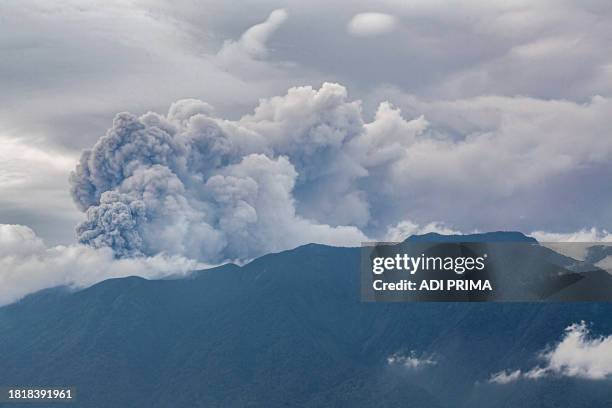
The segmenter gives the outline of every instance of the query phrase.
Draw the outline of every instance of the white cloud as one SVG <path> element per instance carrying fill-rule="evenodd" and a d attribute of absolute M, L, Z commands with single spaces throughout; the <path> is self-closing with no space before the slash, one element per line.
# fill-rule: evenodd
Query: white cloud
<path fill-rule="evenodd" d="M 258 75 L 283 75 L 277 66 L 268 63 L 264 63 L 263 60 L 269 54 L 268 43 L 269 38 L 278 30 L 288 17 L 288 13 L 283 9 L 278 9 L 271 12 L 267 19 L 263 22 L 255 25 L 246 30 L 237 41 L 227 39 L 215 57 L 215 62 L 220 65 L 223 69 L 240 74 L 249 76 Z"/>
<path fill-rule="evenodd" d="M 582 229 L 578 231 L 566 233 L 553 233 L 542 231 L 533 231 L 530 235 L 539 241 L 541 245 L 549 248 L 557 252 L 577 260 L 585 260 L 589 252 L 589 248 L 598 243 L 607 243 L 612 242 L 612 235 L 606 230 L 600 230 L 594 227 L 590 229 Z M 603 259 L 595 265 L 601 268 L 608 270 L 612 270 L 612 265 L 609 264 L 607 259 Z"/>
<path fill-rule="evenodd" d="M 612 335 L 595 337 L 591 336 L 588 328 L 585 322 L 572 324 L 565 329 L 565 333 L 561 341 L 548 350 L 541 353 L 539 357 L 545 363 L 528 370 L 503 371 L 493 374 L 488 382 L 500 384 L 505 384 L 522 379 L 534 380 L 539 378 L 559 376 L 596 380 L 608 379 L 612 374 Z"/>
<path fill-rule="evenodd" d="M 420 235 L 430 233 L 436 233 L 444 235 L 462 234 L 462 232 L 453 229 L 446 226 L 440 222 L 433 222 L 423 226 L 419 226 L 419 225 L 407 220 L 404 220 L 393 226 L 389 227 L 384 237 L 383 241 L 394 242 L 400 242 L 413 235 Z"/>
<path fill-rule="evenodd" d="M 428 366 L 432 366 L 437 364 L 437 362 L 433 356 L 429 355 L 419 355 L 413 350 L 407 355 L 403 355 L 399 353 L 395 353 L 387 358 L 387 364 L 391 366 L 398 366 L 413 370 L 416 370 L 424 368 Z"/>
<path fill-rule="evenodd" d="M 545 243 L 563 242 L 570 243 L 582 243 L 605 242 L 612 242 L 612 234 L 606 230 L 600 230 L 594 227 L 587 229 L 582 229 L 578 231 L 566 233 L 552 233 L 544 231 L 535 231 L 529 234 L 540 242 Z"/>
<path fill-rule="evenodd" d="M 253 26 L 243 33 L 239 41 L 235 43 L 244 52 L 254 57 L 262 57 L 266 55 L 267 51 L 267 42 L 270 36 L 286 21 L 288 14 L 284 9 L 278 9 L 271 12 L 267 19 L 263 22 Z"/>
<path fill-rule="evenodd" d="M 359 13 L 352 17 L 347 26 L 348 32 L 355 36 L 366 37 L 376 36 L 388 33 L 394 30 L 397 25 L 397 18 L 389 14 L 374 12 L 368 12 L 364 13 Z"/>
<path fill-rule="evenodd" d="M 521 370 L 516 370 L 514 371 L 503 371 L 493 374 L 489 380 L 490 383 L 503 384 L 507 384 L 516 381 L 520 378 L 522 374 Z"/>
<path fill-rule="evenodd" d="M 25 295 L 46 288 L 63 285 L 80 288 L 88 286 L 105 279 L 129 276 L 138 276 L 154 279 L 172 275 L 184 275 L 194 270 L 207 266 L 184 257 L 159 254 L 152 257 L 145 257 L 117 260 L 109 248 L 95 249 L 84 245 L 56 246 L 47 246 L 30 228 L 20 225 L 0 224 L 0 306 L 20 299 Z"/>
<path fill-rule="evenodd" d="M 611 182 L 612 139 L 607 136 L 608 123 L 612 113 L 612 104 L 607 97 L 595 97 L 585 103 L 517 97 L 483 97 L 455 100 L 426 100 L 387 89 L 374 97 L 389 99 L 402 110 L 402 116 L 409 118 L 424 116 L 425 127 L 416 137 L 406 136 L 403 144 L 390 151 L 394 158 L 388 161 L 388 172 L 378 177 L 379 183 L 396 192 L 396 197 L 387 210 L 388 215 L 404 203 L 407 212 L 404 217 L 424 223 L 441 220 L 459 230 L 514 230 L 531 231 L 579 230 L 588 225 L 596 225 L 601 230 L 610 229 L 612 221 L 606 205 L 608 193 L 597 187 Z M 567 188 L 575 191 L 573 200 L 567 200 Z M 388 146 L 382 141 L 378 147 L 384 152 Z"/>

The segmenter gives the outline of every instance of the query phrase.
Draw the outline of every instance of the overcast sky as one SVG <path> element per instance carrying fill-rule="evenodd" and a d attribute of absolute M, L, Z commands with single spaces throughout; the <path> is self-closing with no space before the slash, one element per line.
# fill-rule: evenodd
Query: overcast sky
<path fill-rule="evenodd" d="M 381 102 L 390 101 L 410 126 L 392 138 L 420 138 L 396 145 L 407 152 L 383 173 L 389 188 L 399 192 L 391 197 L 407 205 L 377 203 L 381 193 L 368 188 L 374 181 L 360 181 L 356 188 L 339 193 L 337 201 L 355 202 L 354 213 L 337 223 L 340 212 L 308 203 L 312 190 L 298 184 L 295 193 L 297 215 L 333 226 L 355 226 L 370 237 L 404 221 L 423 226 L 436 222 L 454 230 L 519 229 L 525 231 L 569 232 L 592 228 L 612 230 L 612 100 L 612 3 L 608 1 L 375 1 L 260 1 L 249 4 L 231 1 L 55 1 L 7 0 L 0 7 L 0 224 L 26 224 L 50 244 L 75 242 L 74 227 L 85 217 L 71 199 L 68 179 L 83 149 L 90 148 L 112 125 L 114 115 L 125 110 L 140 115 L 149 111 L 164 113 L 178 99 L 195 98 L 213 105 L 216 118 L 234 122 L 253 111 L 261 99 L 286 94 L 290 87 L 309 85 L 318 90 L 324 82 L 340 83 L 349 93 L 343 103 L 362 100 L 361 120 L 369 127 Z M 415 131 L 419 118 L 428 125 Z M 368 130 L 388 135 L 392 130 Z M 376 170 L 361 163 L 371 175 Z"/>

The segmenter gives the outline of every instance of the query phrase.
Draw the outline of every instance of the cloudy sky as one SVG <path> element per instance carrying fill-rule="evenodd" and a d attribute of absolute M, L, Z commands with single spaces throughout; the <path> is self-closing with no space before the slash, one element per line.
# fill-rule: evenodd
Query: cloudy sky
<path fill-rule="evenodd" d="M 24 226 L 4 228 L 4 242 L 35 241 L 36 252 L 78 243 L 95 248 L 110 248 L 119 256 L 181 256 L 204 263 L 247 258 L 309 241 L 348 245 L 367 239 L 387 239 L 430 230 L 453 231 L 517 230 L 555 239 L 609 239 L 612 222 L 612 4 L 608 1 L 428 1 L 257 1 L 247 5 L 231 1 L 61 1 L 11 0 L 0 3 L 0 224 Z"/>

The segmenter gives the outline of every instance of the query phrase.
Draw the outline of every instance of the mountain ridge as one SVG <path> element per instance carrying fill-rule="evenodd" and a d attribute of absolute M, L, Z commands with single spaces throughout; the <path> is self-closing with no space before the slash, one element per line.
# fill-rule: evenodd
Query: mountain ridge
<path fill-rule="evenodd" d="M 544 379 L 536 383 L 499 385 L 486 383 L 492 373 L 505 369 L 524 368 L 533 365 L 539 351 L 558 340 L 567 326 L 582 320 L 591 321 L 594 334 L 612 333 L 612 305 L 603 302 L 569 303 L 421 303 L 413 304 L 365 303 L 360 301 L 359 248 L 341 248 L 311 244 L 259 258 L 243 266 L 229 264 L 201 271 L 186 279 L 150 280 L 134 277 L 107 280 L 75 293 L 61 289 L 43 291 L 0 309 L 0 384 L 75 386 L 80 407 L 132 406 L 159 407 L 235 406 L 270 407 L 290 406 L 391 407 L 409 402 L 414 407 L 458 407 L 529 406 L 556 406 L 570 403 L 574 406 L 602 406 L 609 402 L 609 382 L 588 382 L 564 378 Z M 388 364 L 388 357 L 396 354 L 407 355 L 414 352 L 417 357 L 430 358 L 436 363 L 416 370 Z"/>

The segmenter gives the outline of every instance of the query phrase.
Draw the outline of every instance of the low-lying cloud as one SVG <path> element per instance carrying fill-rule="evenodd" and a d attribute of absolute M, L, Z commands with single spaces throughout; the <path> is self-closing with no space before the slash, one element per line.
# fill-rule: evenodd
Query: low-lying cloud
<path fill-rule="evenodd" d="M 525 371 L 519 369 L 512 371 L 505 370 L 494 374 L 490 377 L 489 383 L 506 384 L 520 380 L 535 380 L 547 377 L 571 377 L 594 380 L 609 379 L 612 375 L 612 335 L 595 337 L 591 335 L 585 321 L 571 325 L 565 329 L 565 333 L 561 341 L 548 350 L 541 353 L 539 357 L 544 363 Z"/>
<path fill-rule="evenodd" d="M 422 369 L 428 366 L 432 366 L 437 364 L 437 360 L 431 355 L 420 355 L 414 350 L 407 355 L 399 353 L 395 353 L 391 355 L 387 358 L 387 364 L 390 366 L 395 366 L 402 367 L 407 369 L 414 370 Z"/>
<path fill-rule="evenodd" d="M 65 246 L 47 246 L 30 228 L 20 225 L 0 224 L 0 305 L 8 304 L 19 299 L 25 295 L 46 288 L 58 286 L 68 286 L 74 288 L 86 287 L 105 279 L 137 275 L 146 278 L 159 278 L 171 275 L 184 275 L 206 265 L 178 256 L 169 256 L 161 254 L 150 257 L 142 257 L 117 260 L 111 248 L 95 248 L 81 244 Z"/>

